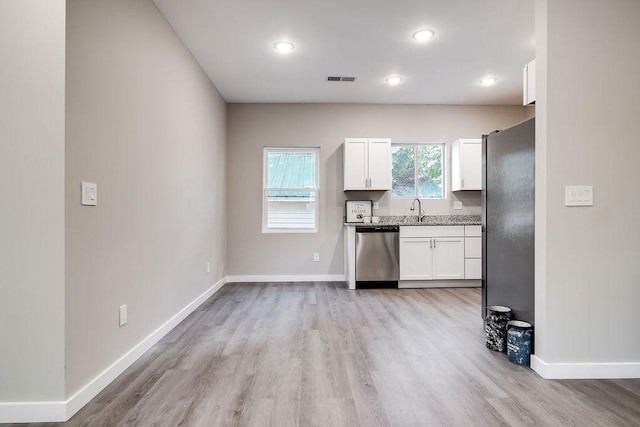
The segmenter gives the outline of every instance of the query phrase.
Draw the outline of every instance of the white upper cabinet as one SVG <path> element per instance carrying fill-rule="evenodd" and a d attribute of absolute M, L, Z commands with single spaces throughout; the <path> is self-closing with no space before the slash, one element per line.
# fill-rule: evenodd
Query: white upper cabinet
<path fill-rule="evenodd" d="M 344 142 L 344 190 L 390 190 L 392 185 L 392 177 L 391 170 L 392 166 L 391 147 L 391 140 L 388 138 L 347 138 Z"/>
<path fill-rule="evenodd" d="M 391 143 L 391 139 L 369 139 L 369 190 L 392 190 L 392 164 Z"/>
<path fill-rule="evenodd" d="M 523 68 L 523 105 L 528 105 L 535 104 L 536 98 L 535 82 L 536 78 L 536 73 L 535 58 Z"/>
<path fill-rule="evenodd" d="M 481 190 L 482 182 L 482 143 L 480 139 L 460 139 L 453 142 L 452 147 L 452 182 L 451 187 L 452 191 L 471 190 Z"/>
<path fill-rule="evenodd" d="M 367 189 L 368 179 L 368 139 L 364 138 L 351 138 L 345 139 L 344 146 L 344 190 L 355 189 Z"/>

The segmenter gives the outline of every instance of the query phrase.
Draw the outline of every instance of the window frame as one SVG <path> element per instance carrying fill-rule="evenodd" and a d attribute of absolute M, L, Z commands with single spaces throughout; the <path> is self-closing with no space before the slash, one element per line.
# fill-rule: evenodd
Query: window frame
<path fill-rule="evenodd" d="M 447 162 L 448 157 L 447 152 L 447 144 L 443 142 L 392 142 L 391 147 L 391 156 L 392 166 L 391 170 L 392 178 L 391 199 L 413 199 L 417 198 L 427 200 L 443 200 L 447 199 L 447 189 L 448 185 L 447 174 L 448 171 Z M 420 197 L 417 193 L 413 196 L 395 196 L 393 188 L 393 146 L 400 146 L 404 147 L 411 146 L 415 149 L 420 146 L 429 146 L 431 145 L 438 145 L 442 147 L 442 197 L 438 198 L 430 198 Z M 414 178 L 417 188 L 418 179 L 417 154 L 414 159 Z"/>
<path fill-rule="evenodd" d="M 305 147 L 265 146 L 263 149 L 262 208 L 262 234 L 281 233 L 319 233 L 319 208 L 320 186 L 320 147 Z M 292 227 L 272 228 L 268 228 L 268 193 L 275 190 L 280 191 L 303 192 L 311 192 L 315 193 L 314 214 L 314 228 L 296 228 Z M 315 188 L 271 188 L 267 187 L 269 170 L 268 157 L 269 153 L 315 153 Z"/>

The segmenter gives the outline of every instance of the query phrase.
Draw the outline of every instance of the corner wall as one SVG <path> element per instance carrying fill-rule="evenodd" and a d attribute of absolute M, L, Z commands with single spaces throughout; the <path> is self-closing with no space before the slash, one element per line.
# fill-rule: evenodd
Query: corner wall
<path fill-rule="evenodd" d="M 192 301 L 224 277 L 226 245 L 226 165 L 226 106 L 218 92 L 154 5 L 151 0 L 68 0 L 67 5 L 67 53 L 66 230 L 67 249 L 66 268 L 66 396 L 70 397 Z M 98 205 L 93 208 L 80 206 L 80 181 L 96 182 L 98 187 Z M 118 323 L 118 306 L 128 305 L 128 323 L 121 328 Z M 207 275 L 207 261 L 212 270 Z"/>
<path fill-rule="evenodd" d="M 387 105 L 354 104 L 229 104 L 228 178 L 230 199 L 228 205 L 229 227 L 229 274 L 247 280 L 246 276 L 278 278 L 284 276 L 320 278 L 330 279 L 344 274 L 343 231 L 343 216 L 345 196 L 343 189 L 343 157 L 342 144 L 345 137 L 391 137 L 393 142 L 446 142 L 449 154 L 451 141 L 460 138 L 480 138 L 482 134 L 512 126 L 527 119 L 532 113 L 532 108 L 512 106 Z M 320 170 L 320 219 L 319 232 L 313 234 L 261 233 L 262 198 L 262 150 L 263 146 L 296 146 L 321 147 Z M 422 205 L 427 214 L 481 214 L 479 191 L 452 193 L 448 191 L 446 200 L 424 200 Z M 389 192 L 349 192 L 349 199 L 365 198 L 379 201 L 378 215 L 409 214 L 410 199 L 392 199 Z M 462 200 L 465 210 L 452 210 L 453 200 Z M 447 185 L 450 180 L 449 159 L 445 166 Z M 313 262 L 313 252 L 320 252 L 320 262 Z"/>
<path fill-rule="evenodd" d="M 640 377 L 640 287 L 638 277 L 640 222 L 640 199 L 634 194 L 640 180 L 638 130 L 640 84 L 638 78 L 640 66 L 640 27 L 636 24 L 640 13 L 640 3 L 632 0 L 614 0 L 607 2 L 587 2 L 572 0 L 558 2 L 537 0 L 536 36 L 537 80 L 538 93 L 536 165 L 537 169 L 536 222 L 536 319 L 545 319 L 536 325 L 536 368 L 541 375 L 550 378 Z M 568 185 L 593 185 L 595 204 L 591 207 L 564 207 L 564 187 Z"/>
<path fill-rule="evenodd" d="M 64 380 L 65 238 L 64 231 L 65 101 L 65 0 L 5 0 L 0 3 L 0 148 L 0 402 L 63 401 L 65 390 Z M 11 408 L 0 404 L 0 422 L 10 414 Z"/>

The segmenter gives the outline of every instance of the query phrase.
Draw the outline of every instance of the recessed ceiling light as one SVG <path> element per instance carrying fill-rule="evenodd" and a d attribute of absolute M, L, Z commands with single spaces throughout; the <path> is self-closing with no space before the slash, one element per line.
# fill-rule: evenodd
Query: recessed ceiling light
<path fill-rule="evenodd" d="M 401 83 L 403 79 L 399 76 L 389 76 L 391 77 L 387 77 L 385 80 L 388 84 L 393 86 Z"/>
<path fill-rule="evenodd" d="M 287 53 L 291 51 L 294 47 L 293 43 L 286 41 L 279 41 L 275 43 L 274 44 L 273 46 L 278 52 L 283 53 Z"/>
<path fill-rule="evenodd" d="M 417 41 L 425 41 L 430 39 L 435 36 L 435 32 L 432 30 L 427 29 L 423 29 L 415 32 L 412 37 Z"/>
<path fill-rule="evenodd" d="M 480 84 L 484 86 L 490 86 L 494 85 L 497 81 L 497 78 L 493 77 L 488 77 L 481 80 L 480 79 Z"/>

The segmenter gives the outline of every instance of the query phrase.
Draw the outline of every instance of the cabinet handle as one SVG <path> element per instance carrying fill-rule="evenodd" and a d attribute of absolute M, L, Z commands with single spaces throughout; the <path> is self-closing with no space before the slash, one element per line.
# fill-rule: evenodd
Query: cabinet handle
<path fill-rule="evenodd" d="M 433 247 L 435 250 L 437 241 L 436 239 L 433 239 Z"/>
<path fill-rule="evenodd" d="M 434 248 L 433 247 L 433 241 L 434 240 L 430 239 L 430 249 Z"/>

